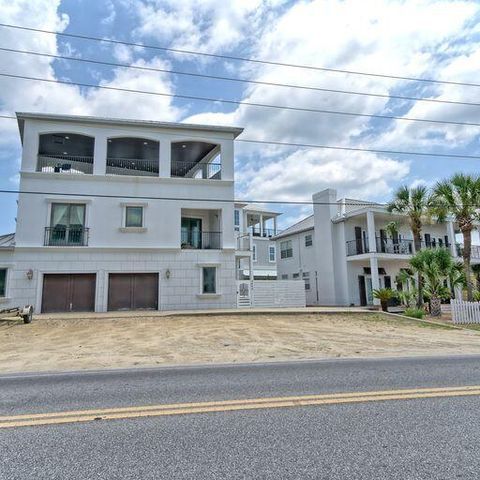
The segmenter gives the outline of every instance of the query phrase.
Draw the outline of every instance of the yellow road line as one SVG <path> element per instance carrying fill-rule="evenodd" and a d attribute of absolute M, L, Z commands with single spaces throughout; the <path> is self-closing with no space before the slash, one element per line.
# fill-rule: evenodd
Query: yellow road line
<path fill-rule="evenodd" d="M 480 386 L 467 386 L 463 387 L 457 387 L 410 389 L 384 391 L 337 393 L 327 394 L 247 399 L 154 405 L 117 408 L 82 410 L 77 411 L 53 412 L 34 414 L 35 413 L 0 417 L 0 429 L 4 428 L 84 422 L 99 420 L 128 419 L 147 417 L 192 414 L 246 410 L 327 405 L 359 403 L 367 402 L 449 397 L 472 396 L 480 396 Z"/>

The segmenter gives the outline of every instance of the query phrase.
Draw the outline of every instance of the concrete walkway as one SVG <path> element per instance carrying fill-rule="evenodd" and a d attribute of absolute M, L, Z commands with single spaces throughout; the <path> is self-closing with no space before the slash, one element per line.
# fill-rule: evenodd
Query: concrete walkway
<path fill-rule="evenodd" d="M 193 310 L 163 311 L 139 310 L 136 311 L 96 312 L 75 312 L 71 313 L 37 314 L 33 315 L 35 320 L 50 319 L 109 319 L 151 317 L 190 316 L 225 315 L 253 315 L 258 314 L 283 315 L 320 313 L 325 314 L 332 313 L 356 313 L 375 312 L 376 310 L 370 308 L 360 307 L 340 307 L 326 306 L 324 307 L 282 308 L 257 308 L 223 309 Z"/>

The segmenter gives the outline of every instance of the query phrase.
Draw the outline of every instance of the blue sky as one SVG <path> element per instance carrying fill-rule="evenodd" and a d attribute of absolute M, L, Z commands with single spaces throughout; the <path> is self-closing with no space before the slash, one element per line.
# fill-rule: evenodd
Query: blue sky
<path fill-rule="evenodd" d="M 275 0 L 107 0 L 0 0 L 0 22 L 38 28 L 198 51 L 344 69 L 477 83 L 480 60 L 480 3 L 473 1 L 408 0 L 404 1 L 306 0 L 300 2 Z M 315 114 L 165 98 L 0 78 L 0 113 L 4 115 L 21 110 L 233 125 L 245 128 L 244 137 L 265 140 L 338 145 L 368 148 L 479 155 L 479 127 L 466 127 Z M 312 193 L 327 187 L 337 188 L 339 195 L 386 202 L 400 184 L 432 183 L 457 171 L 478 173 L 478 160 L 393 156 L 369 153 L 237 144 L 236 151 L 237 198 L 310 201 Z M 461 106 L 348 95 L 220 81 L 119 68 L 0 52 L 2 72 L 164 92 L 314 108 L 461 121 L 479 122 L 480 107 Z M 381 78 L 339 74 L 222 60 L 45 35 L 0 27 L 0 46 L 153 67 L 287 83 L 397 95 L 405 95 L 480 103 L 480 88 L 418 83 Z M 0 119 L 0 189 L 17 189 L 20 147 L 15 121 Z M 16 196 L 1 194 L 0 234 L 15 230 Z M 309 207 L 275 206 L 283 213 L 283 226 L 309 213 Z"/>

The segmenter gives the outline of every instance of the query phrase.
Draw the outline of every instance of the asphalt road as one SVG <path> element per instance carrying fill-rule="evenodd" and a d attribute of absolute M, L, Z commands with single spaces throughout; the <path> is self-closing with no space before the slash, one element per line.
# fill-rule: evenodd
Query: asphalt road
<path fill-rule="evenodd" d="M 0 430 L 0 479 L 335 479 L 478 479 L 480 475 L 480 396 L 421 399 L 221 412 L 15 428 Z M 8 375 L 0 376 L 0 416 L 22 414 L 205 401 L 418 388 L 480 385 L 480 357 L 436 358 L 417 359 L 344 360 L 208 367 L 164 368 L 59 374 Z"/>

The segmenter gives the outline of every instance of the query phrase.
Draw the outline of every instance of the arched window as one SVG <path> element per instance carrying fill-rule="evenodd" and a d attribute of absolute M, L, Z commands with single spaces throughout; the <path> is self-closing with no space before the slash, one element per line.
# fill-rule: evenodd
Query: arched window
<path fill-rule="evenodd" d="M 221 179 L 221 152 L 220 145 L 201 141 L 184 141 L 182 142 L 172 142 L 171 147 L 171 177 L 178 177 L 212 179 Z"/>
<path fill-rule="evenodd" d="M 125 137 L 113 138 L 108 139 L 107 152 L 107 160 L 106 173 L 116 175 L 153 176 L 158 176 L 159 172 L 159 142 L 143 138 Z"/>
<path fill-rule="evenodd" d="M 70 133 L 49 133 L 47 134 L 41 134 L 39 138 L 39 147 L 37 161 L 37 171 L 42 172 L 78 174 L 93 174 L 94 148 L 94 138 L 89 136 Z"/>

